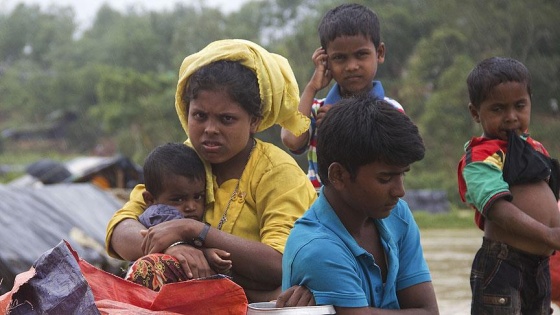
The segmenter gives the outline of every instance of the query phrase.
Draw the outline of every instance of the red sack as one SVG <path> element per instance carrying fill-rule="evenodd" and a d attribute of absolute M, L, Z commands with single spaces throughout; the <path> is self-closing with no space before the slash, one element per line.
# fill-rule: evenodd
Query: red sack
<path fill-rule="evenodd" d="M 17 276 L 12 290 L 0 297 L 0 312 L 4 311 L 7 314 L 162 314 L 229 314 L 233 315 L 246 314 L 248 302 L 242 288 L 227 278 L 201 279 L 164 285 L 161 290 L 157 292 L 99 269 L 80 258 L 67 242 L 63 242 L 39 259 L 30 270 Z"/>
<path fill-rule="evenodd" d="M 551 285 L 551 299 L 553 302 L 560 303 L 560 252 L 555 252 L 550 258 L 549 263 L 550 267 Z"/>
<path fill-rule="evenodd" d="M 550 258 L 549 262 L 551 282 L 551 300 L 556 303 L 560 305 L 560 252 L 556 251 Z M 560 200 L 558 203 L 559 211 L 560 209 Z"/>

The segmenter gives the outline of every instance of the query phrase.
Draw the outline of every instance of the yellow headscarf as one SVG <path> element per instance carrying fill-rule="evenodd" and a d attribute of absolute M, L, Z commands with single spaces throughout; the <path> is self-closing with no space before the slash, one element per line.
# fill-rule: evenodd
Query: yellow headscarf
<path fill-rule="evenodd" d="M 188 134 L 187 105 L 183 97 L 189 77 L 200 68 L 213 62 L 221 60 L 238 61 L 256 74 L 259 86 L 262 103 L 262 110 L 263 118 L 257 130 L 259 132 L 278 124 L 298 136 L 307 131 L 310 123 L 309 118 L 303 115 L 298 111 L 299 98 L 299 90 L 295 77 L 287 60 L 278 54 L 271 53 L 255 43 L 240 39 L 227 39 L 213 42 L 200 51 L 185 58 L 180 68 L 175 100 L 176 110 L 184 130 Z"/>
<path fill-rule="evenodd" d="M 180 68 L 175 100 L 176 109 L 183 128 L 188 136 L 188 119 L 187 106 L 183 97 L 189 77 L 200 68 L 213 62 L 223 60 L 238 61 L 256 74 L 259 86 L 262 103 L 262 119 L 257 131 L 263 131 L 277 123 L 297 136 L 305 132 L 309 129 L 310 122 L 309 118 L 301 114 L 298 110 L 299 100 L 299 91 L 295 77 L 288 62 L 284 57 L 269 52 L 255 43 L 246 40 L 236 39 L 228 39 L 213 42 L 200 51 L 185 58 Z M 207 207 L 211 207 L 214 201 L 213 184 L 211 166 L 203 160 L 206 171 L 206 197 Z M 186 140 L 186 144 L 191 145 L 190 140 Z"/>

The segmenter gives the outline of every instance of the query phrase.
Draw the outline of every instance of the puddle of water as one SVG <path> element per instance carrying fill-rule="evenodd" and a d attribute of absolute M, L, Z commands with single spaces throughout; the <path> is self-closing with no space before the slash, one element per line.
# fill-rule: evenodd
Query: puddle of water
<path fill-rule="evenodd" d="M 425 256 L 429 266 L 432 275 L 432 279 L 441 315 L 456 314 L 470 314 L 470 308 L 471 296 L 469 280 L 472 260 L 482 241 L 482 232 L 475 229 L 457 229 L 449 230 L 431 229 L 421 230 L 421 240 Z"/>

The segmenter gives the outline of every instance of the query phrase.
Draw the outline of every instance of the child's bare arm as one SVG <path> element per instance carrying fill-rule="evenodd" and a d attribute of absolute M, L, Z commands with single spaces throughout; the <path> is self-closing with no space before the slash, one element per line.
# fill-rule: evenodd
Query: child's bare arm
<path fill-rule="evenodd" d="M 489 210 L 487 216 L 487 223 L 485 227 L 485 235 L 495 240 L 502 241 L 517 248 L 536 254 L 545 255 L 549 251 L 553 249 L 560 250 L 560 215 L 556 201 L 550 190 L 544 182 L 524 185 L 517 185 L 510 188 L 514 197 L 512 202 L 502 199 L 496 201 Z"/>
<path fill-rule="evenodd" d="M 312 105 L 317 92 L 328 86 L 333 77 L 328 70 L 327 63 L 327 56 L 325 50 L 322 48 L 317 48 L 312 56 L 312 59 L 315 65 L 315 70 L 312 77 L 306 86 L 300 98 L 298 109 L 305 116 L 310 117 Z M 287 130 L 282 127 L 281 134 L 281 138 L 284 145 L 291 150 L 294 151 L 301 149 L 308 141 L 309 133 L 305 133 L 297 137 Z"/>

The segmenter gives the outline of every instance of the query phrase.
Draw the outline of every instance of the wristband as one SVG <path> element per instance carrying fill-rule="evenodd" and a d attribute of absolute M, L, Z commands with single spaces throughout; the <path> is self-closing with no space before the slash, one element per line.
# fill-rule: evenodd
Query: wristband
<path fill-rule="evenodd" d="M 194 246 L 199 248 L 204 246 L 205 240 L 205 239 L 210 228 L 210 224 L 206 222 L 205 222 L 204 226 L 202 230 L 199 235 L 195 238 L 193 238 L 192 242 L 194 245 Z"/>

